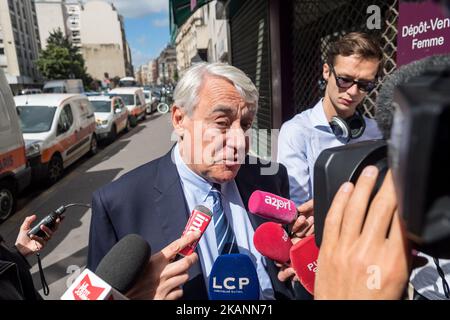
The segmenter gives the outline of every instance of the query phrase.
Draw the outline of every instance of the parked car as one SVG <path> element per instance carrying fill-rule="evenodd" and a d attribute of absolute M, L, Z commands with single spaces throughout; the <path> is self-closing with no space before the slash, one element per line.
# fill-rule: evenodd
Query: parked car
<path fill-rule="evenodd" d="M 137 81 L 132 77 L 124 77 L 119 80 L 119 87 L 137 87 L 138 85 Z"/>
<path fill-rule="evenodd" d="M 146 107 L 146 112 L 148 115 L 152 113 L 156 110 L 157 104 L 156 100 L 153 96 L 151 90 L 146 90 L 144 89 L 143 91 L 145 99 Z"/>
<path fill-rule="evenodd" d="M 132 127 L 136 126 L 138 121 L 146 118 L 146 107 L 144 94 L 142 89 L 137 87 L 124 87 L 122 88 L 116 88 L 109 91 L 109 96 L 120 96 L 125 104 L 129 112 L 129 116 L 130 124 Z"/>
<path fill-rule="evenodd" d="M 64 169 L 89 152 L 94 155 L 97 151 L 97 138 L 95 132 L 95 121 L 93 108 L 86 96 L 77 94 L 42 94 L 35 95 L 18 96 L 14 98 L 19 116 L 21 127 L 27 148 L 27 156 L 32 168 L 32 179 L 38 181 L 43 179 L 52 184 L 61 178 Z"/>
<path fill-rule="evenodd" d="M 43 91 L 45 93 L 84 93 L 84 89 L 82 80 L 80 79 L 66 79 L 62 80 L 52 80 L 48 81 L 44 84 Z"/>
<path fill-rule="evenodd" d="M 96 121 L 96 134 L 99 140 L 106 139 L 113 141 L 116 139 L 117 134 L 124 130 L 128 131 L 130 127 L 128 116 L 128 110 L 122 100 L 119 96 L 93 96 L 88 98 L 93 107 Z"/>
<path fill-rule="evenodd" d="M 17 196 L 23 189 L 29 185 L 31 177 L 31 170 L 27 162 L 25 145 L 15 107 L 12 93 L 2 69 L 0 67 L 0 222 L 2 222 L 15 212 L 17 201 Z"/>

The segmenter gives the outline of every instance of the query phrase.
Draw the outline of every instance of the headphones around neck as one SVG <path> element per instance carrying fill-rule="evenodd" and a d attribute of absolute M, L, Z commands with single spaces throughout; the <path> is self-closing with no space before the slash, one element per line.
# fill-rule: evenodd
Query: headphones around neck
<path fill-rule="evenodd" d="M 347 143 L 352 139 L 356 139 L 362 136 L 366 128 L 366 124 L 362 114 L 357 108 L 356 111 L 351 117 L 344 119 L 338 116 L 333 116 L 330 122 L 330 126 L 333 132 L 338 139 L 343 140 Z"/>

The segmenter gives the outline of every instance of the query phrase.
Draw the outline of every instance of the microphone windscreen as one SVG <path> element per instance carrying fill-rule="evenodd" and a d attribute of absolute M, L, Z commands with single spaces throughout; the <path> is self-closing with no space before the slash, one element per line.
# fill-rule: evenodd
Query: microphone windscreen
<path fill-rule="evenodd" d="M 315 243 L 314 235 L 311 235 L 304 238 L 298 242 L 291 248 L 290 253 L 291 266 L 295 271 L 298 278 L 300 282 L 303 286 L 310 294 L 314 295 L 314 288 L 315 274 L 317 270 L 317 262 L 319 250 Z"/>
<path fill-rule="evenodd" d="M 292 246 L 292 242 L 287 233 L 280 224 L 272 222 L 267 222 L 260 225 L 255 231 L 253 239 L 255 247 L 262 255 L 274 261 L 281 263 L 285 263 L 289 262 L 290 258 L 290 250 Z"/>
<path fill-rule="evenodd" d="M 135 283 L 137 279 L 143 271 L 147 264 L 151 254 L 151 250 L 149 245 L 141 236 L 134 234 L 129 234 L 116 243 L 100 262 L 95 272 L 95 274 L 121 293 L 126 293 Z"/>
<path fill-rule="evenodd" d="M 225 255 L 220 255 L 214 263 L 210 274 L 209 283 L 209 296 L 210 300 L 259 300 L 260 294 L 260 285 L 255 267 L 249 256 L 242 254 L 227 254 Z"/>
<path fill-rule="evenodd" d="M 249 199 L 248 206 L 249 210 L 251 213 L 276 222 L 284 224 L 289 224 L 295 220 L 297 216 L 297 211 L 294 201 L 275 195 L 271 193 L 257 190 L 253 192 Z"/>
<path fill-rule="evenodd" d="M 427 73 L 435 71 L 442 71 L 450 68 L 450 54 L 444 55 L 435 55 L 418 60 L 402 66 L 391 74 L 385 77 L 376 101 L 375 116 L 378 126 L 385 139 L 390 139 L 391 131 L 396 106 L 394 102 L 394 91 L 397 86 L 408 83 L 411 78 L 427 74 Z"/>

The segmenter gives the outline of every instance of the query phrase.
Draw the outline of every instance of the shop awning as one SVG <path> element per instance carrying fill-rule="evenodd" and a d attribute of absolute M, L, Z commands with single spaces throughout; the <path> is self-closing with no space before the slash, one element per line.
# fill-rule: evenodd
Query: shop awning
<path fill-rule="evenodd" d="M 171 42 L 174 43 L 179 29 L 197 9 L 213 0 L 169 0 L 169 8 L 170 24 Z"/>

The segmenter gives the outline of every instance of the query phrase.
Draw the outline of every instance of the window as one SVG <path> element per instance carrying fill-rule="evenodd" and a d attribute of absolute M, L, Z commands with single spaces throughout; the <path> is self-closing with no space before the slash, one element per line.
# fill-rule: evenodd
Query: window
<path fill-rule="evenodd" d="M 73 116 L 70 105 L 65 105 L 62 110 L 60 116 L 58 123 L 58 135 L 68 131 L 72 125 L 73 123 Z"/>
<path fill-rule="evenodd" d="M 1 48 L 0 46 L 0 55 L 3 55 L 4 53 L 4 48 Z"/>
<path fill-rule="evenodd" d="M 138 95 L 136 95 L 135 94 L 134 99 L 136 105 L 140 105 L 140 103 L 141 105 L 140 100 Z"/>

